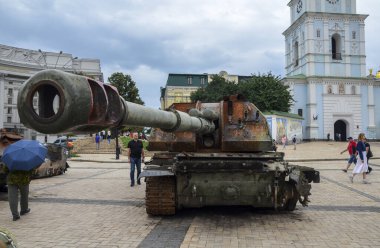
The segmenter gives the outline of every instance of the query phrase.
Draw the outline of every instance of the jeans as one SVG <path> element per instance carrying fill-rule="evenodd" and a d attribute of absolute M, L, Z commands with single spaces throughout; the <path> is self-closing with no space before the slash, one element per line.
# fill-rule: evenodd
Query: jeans
<path fill-rule="evenodd" d="M 137 178 L 138 178 L 141 172 L 141 158 L 135 158 L 131 157 L 130 160 L 131 167 L 130 168 L 130 174 L 131 184 L 133 185 L 135 181 L 134 179 L 135 169 L 135 165 L 137 169 Z M 137 181 L 140 182 L 139 178 Z"/>
<path fill-rule="evenodd" d="M 356 155 L 354 154 L 352 155 L 350 155 L 350 157 L 348 161 L 348 164 L 354 163 L 355 165 L 357 162 Z"/>
<path fill-rule="evenodd" d="M 27 211 L 28 207 L 28 203 L 29 185 L 21 185 L 23 186 L 15 185 L 8 185 L 8 199 L 10 207 L 13 217 L 19 217 L 18 206 L 18 191 L 20 191 L 20 196 L 21 194 L 20 200 L 21 212 Z"/>

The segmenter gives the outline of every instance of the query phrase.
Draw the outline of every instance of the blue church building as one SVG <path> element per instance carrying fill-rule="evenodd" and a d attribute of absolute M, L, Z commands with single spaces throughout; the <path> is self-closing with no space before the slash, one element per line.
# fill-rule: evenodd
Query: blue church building
<path fill-rule="evenodd" d="M 288 85 L 295 101 L 291 111 L 303 117 L 302 130 L 304 139 L 326 139 L 328 135 L 332 138 L 343 140 L 350 136 L 357 137 L 359 133 L 364 132 L 369 139 L 380 139 L 380 97 L 375 97 L 380 95 L 380 81 L 366 71 L 365 31 L 365 21 L 368 15 L 356 14 L 356 0 L 291 0 L 288 4 L 291 14 L 291 25 L 283 34 L 285 38 L 285 46 L 286 76 L 283 80 L 284 85 Z"/>

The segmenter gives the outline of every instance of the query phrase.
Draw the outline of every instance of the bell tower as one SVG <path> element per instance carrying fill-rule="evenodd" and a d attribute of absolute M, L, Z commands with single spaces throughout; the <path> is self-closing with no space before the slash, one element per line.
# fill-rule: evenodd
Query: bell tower
<path fill-rule="evenodd" d="M 368 15 L 356 14 L 356 0 L 291 0 L 288 4 L 290 11 L 290 27 L 283 32 L 285 39 L 285 62 L 286 76 L 283 80 L 284 85 L 288 85 L 295 101 L 291 111 L 300 114 L 304 119 L 303 124 L 303 135 L 305 139 L 326 139 L 327 136 L 340 140 L 350 136 L 356 136 L 361 132 L 366 132 L 369 137 L 376 137 L 374 86 L 369 83 L 366 73 L 365 28 L 365 21 Z"/>
<path fill-rule="evenodd" d="M 308 76 L 354 77 L 365 77 L 366 73 L 365 50 L 365 41 L 364 22 L 368 15 L 362 15 L 356 14 L 356 0 L 291 0 L 289 4 L 291 16 L 291 25 L 283 34 L 285 37 L 286 61 L 286 72 L 287 76 L 303 75 Z"/>

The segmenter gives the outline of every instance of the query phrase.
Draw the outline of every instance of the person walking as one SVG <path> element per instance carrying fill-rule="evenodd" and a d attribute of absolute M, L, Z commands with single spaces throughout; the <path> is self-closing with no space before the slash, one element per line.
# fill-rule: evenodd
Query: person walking
<path fill-rule="evenodd" d="M 137 184 L 141 185 L 140 181 L 139 176 L 141 172 L 141 163 L 144 159 L 144 152 L 143 145 L 142 141 L 138 139 L 138 133 L 136 132 L 134 133 L 133 134 L 133 138 L 128 144 L 128 155 L 130 163 L 130 175 L 131 185 L 129 186 L 133 187 L 135 185 L 135 181 L 134 177 L 135 173 L 135 166 L 137 169 Z"/>
<path fill-rule="evenodd" d="M 111 131 L 109 130 L 108 129 L 107 136 L 108 145 L 110 145 L 111 139 Z"/>
<path fill-rule="evenodd" d="M 287 138 L 286 135 L 283 135 L 282 139 L 281 137 L 281 141 L 283 145 L 283 149 L 286 149 Z"/>
<path fill-rule="evenodd" d="M 100 137 L 99 133 L 96 133 L 95 140 L 96 146 L 96 150 L 99 150 L 100 146 Z"/>
<path fill-rule="evenodd" d="M 348 151 L 349 155 L 348 164 L 347 163 L 346 169 L 342 169 L 342 171 L 347 173 L 348 170 L 352 163 L 356 164 L 357 163 L 356 154 L 356 143 L 351 136 L 347 138 L 348 141 L 347 148 L 340 153 L 341 154 L 342 154 L 347 151 Z"/>
<path fill-rule="evenodd" d="M 297 141 L 296 136 L 295 134 L 292 139 L 293 147 L 294 145 L 294 150 L 296 150 L 296 145 Z"/>
<path fill-rule="evenodd" d="M 353 183 L 354 177 L 358 174 L 362 174 L 363 176 L 363 181 L 361 181 L 365 184 L 366 184 L 370 183 L 366 180 L 366 173 L 368 169 L 367 159 L 366 154 L 366 150 L 364 142 L 365 140 L 365 135 L 364 133 L 360 133 L 358 137 L 358 142 L 356 148 L 356 150 L 359 156 L 358 160 L 353 170 L 352 175 L 349 176 L 349 179 L 351 183 Z"/>
<path fill-rule="evenodd" d="M 277 150 L 277 144 L 278 144 L 274 138 L 272 141 L 272 150 L 276 152 Z"/>
<path fill-rule="evenodd" d="M 367 174 L 371 173 L 372 169 L 369 165 L 369 160 L 372 156 L 373 158 L 373 154 L 371 150 L 370 145 L 367 141 L 367 140 L 366 138 L 364 143 L 366 148 L 366 155 L 367 159 L 368 171 L 365 173 Z"/>
<path fill-rule="evenodd" d="M 24 215 L 30 212 L 32 210 L 28 206 L 29 185 L 30 183 L 33 170 L 27 171 L 9 171 L 7 167 L 5 167 L 5 172 L 8 173 L 7 179 L 8 191 L 8 199 L 11 212 L 13 217 L 13 221 L 20 219 L 20 215 Z M 20 204 L 21 210 L 19 213 L 18 210 L 19 191 L 20 193 Z"/>

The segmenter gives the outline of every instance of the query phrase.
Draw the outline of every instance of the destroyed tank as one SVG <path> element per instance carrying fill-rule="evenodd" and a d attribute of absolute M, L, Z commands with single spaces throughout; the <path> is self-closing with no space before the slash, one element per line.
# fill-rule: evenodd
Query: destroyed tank
<path fill-rule="evenodd" d="M 32 179 L 47 177 L 58 175 L 60 175 L 66 172 L 69 166 L 67 163 L 67 148 L 53 144 L 44 144 L 47 148 L 47 153 L 45 161 L 39 167 L 34 170 L 32 175 Z M 20 140 L 24 138 L 18 134 L 13 132 L 9 132 L 2 128 L 0 131 L 0 192 L 4 192 L 7 191 L 6 185 L 7 183 L 7 175 L 5 172 L 5 165 L 1 159 L 4 149 L 9 145 Z"/>
<path fill-rule="evenodd" d="M 67 170 L 69 166 L 67 162 L 67 157 L 68 157 L 66 148 L 62 146 L 54 144 L 46 144 L 47 152 L 46 158 L 44 163 L 34 170 L 32 176 L 33 179 L 39 178 L 50 177 L 64 174 Z"/>
<path fill-rule="evenodd" d="M 266 119 L 253 103 L 246 101 L 242 95 L 229 96 L 216 103 L 176 103 L 167 110 L 159 110 L 125 101 L 120 97 L 116 89 L 110 85 L 101 83 L 85 77 L 54 70 L 46 70 L 37 73 L 22 85 L 18 97 L 18 108 L 21 121 L 24 125 L 43 133 L 74 133 L 93 132 L 107 128 L 129 125 L 155 128 L 150 136 L 148 149 L 155 152 L 151 160 L 147 163 L 140 177 L 146 179 L 146 210 L 149 215 L 174 215 L 178 209 L 209 206 L 248 206 L 281 209 L 293 211 L 298 201 L 304 206 L 308 205 L 311 186 L 311 182 L 319 183 L 319 172 L 309 167 L 288 164 L 284 159 L 284 153 L 272 151 L 272 140 Z"/>
<path fill-rule="evenodd" d="M 17 133 L 13 132 L 10 132 L 3 128 L 4 129 L 0 129 L 0 192 L 8 190 L 5 187 L 7 183 L 6 177 L 7 179 L 7 175 L 5 172 L 5 165 L 2 161 L 2 156 L 4 151 L 7 146 L 22 139 L 23 137 Z"/>

